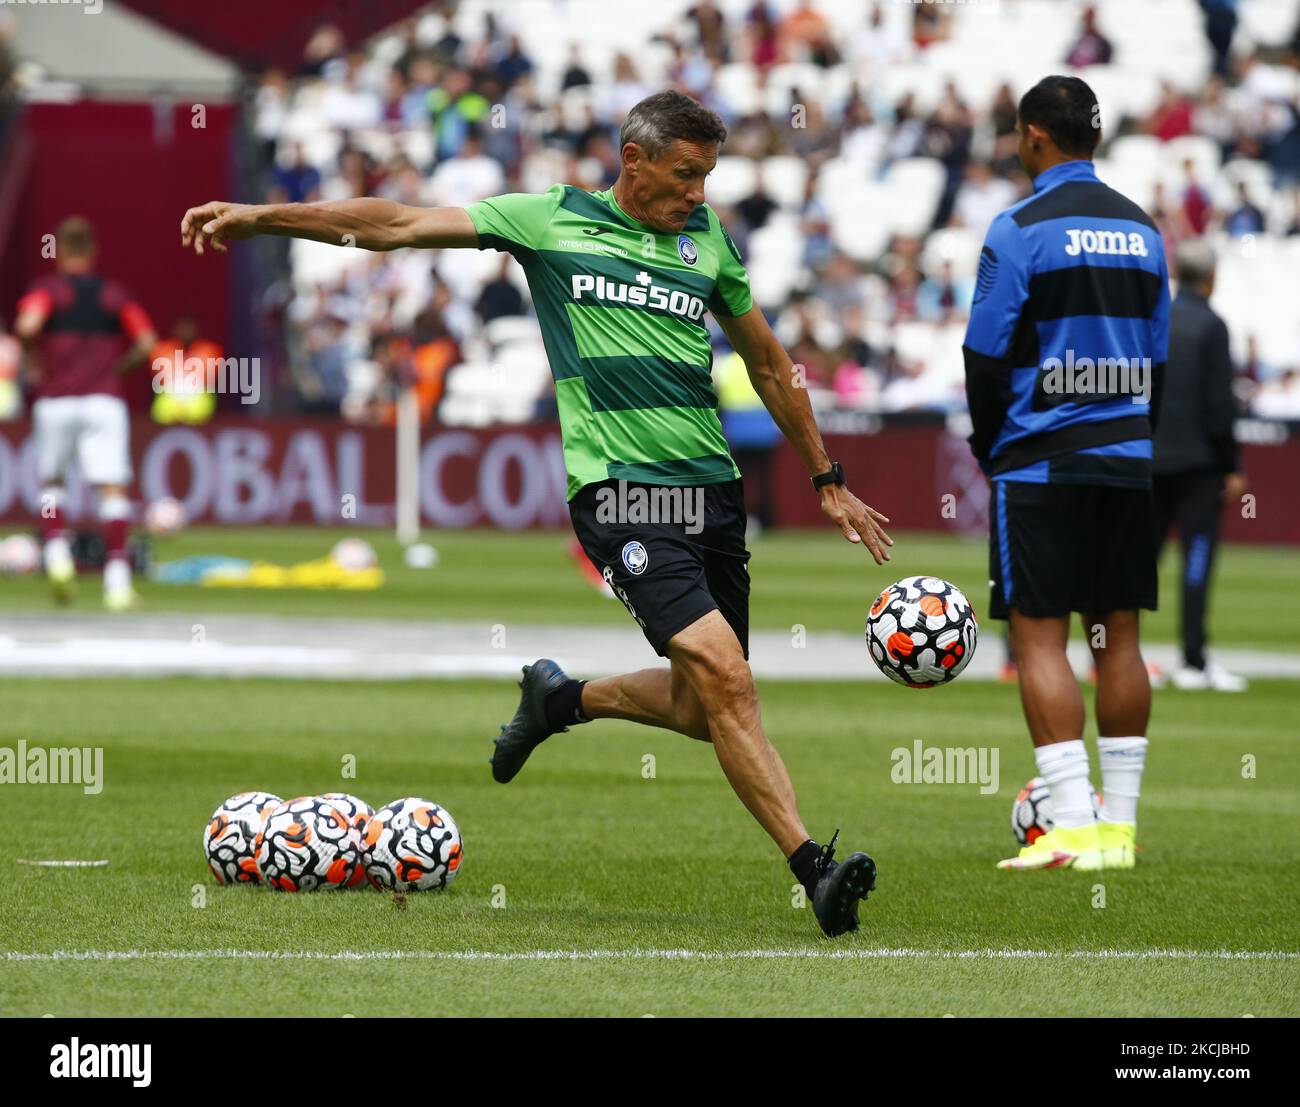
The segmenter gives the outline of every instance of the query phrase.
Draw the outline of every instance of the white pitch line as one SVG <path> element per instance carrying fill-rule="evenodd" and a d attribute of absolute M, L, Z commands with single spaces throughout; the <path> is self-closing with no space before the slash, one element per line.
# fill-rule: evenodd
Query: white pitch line
<path fill-rule="evenodd" d="M 419 961 L 480 962 L 607 961 L 722 961 L 823 959 L 836 960 L 1086 960 L 1109 961 L 1144 960 L 1289 961 L 1300 959 L 1299 951 L 1205 950 L 1160 949 L 1140 950 L 1071 950 L 1065 951 L 1004 949 L 942 950 L 879 948 L 875 949 L 803 950 L 763 949 L 716 951 L 682 949 L 479 951 L 395 950 L 323 951 L 297 950 L 60 950 L 45 952 L 4 951 L 3 959 L 8 962 L 141 961 Z"/>

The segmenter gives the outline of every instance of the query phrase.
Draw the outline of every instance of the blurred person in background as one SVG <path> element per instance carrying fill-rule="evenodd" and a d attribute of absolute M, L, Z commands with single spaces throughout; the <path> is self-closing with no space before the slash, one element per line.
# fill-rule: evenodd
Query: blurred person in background
<path fill-rule="evenodd" d="M 88 220 L 75 216 L 63 220 L 56 232 L 56 273 L 38 279 L 19 302 L 14 330 L 28 357 L 28 380 L 35 392 L 32 413 L 41 497 L 41 520 L 45 565 L 57 602 L 70 600 L 76 573 L 64 515 L 68 472 L 75 458 L 81 477 L 96 488 L 107 551 L 103 577 L 105 607 L 120 612 L 136 604 L 127 545 L 131 507 L 127 492 L 132 479 L 128 412 L 122 393 L 122 376 L 144 364 L 158 337 L 145 311 L 122 286 L 97 273 L 95 232 Z"/>
<path fill-rule="evenodd" d="M 22 358 L 21 344 L 11 335 L 4 332 L 0 325 L 0 421 L 8 421 L 18 418 L 22 412 L 22 398 L 19 380 Z"/>
<path fill-rule="evenodd" d="M 187 372 L 186 362 L 191 358 L 199 360 L 205 368 L 211 361 L 223 358 L 223 350 L 219 344 L 201 337 L 197 320 L 189 315 L 178 318 L 169 337 L 159 341 L 151 352 L 149 360 L 156 373 L 161 363 L 175 368 L 157 381 L 150 415 L 156 423 L 164 425 L 179 423 L 198 425 L 210 420 L 216 409 L 216 395 L 206 388 L 206 375 Z"/>
<path fill-rule="evenodd" d="M 1236 406 L 1227 326 L 1207 303 L 1214 287 L 1215 259 L 1211 248 L 1199 239 L 1183 243 L 1176 258 L 1179 289 L 1170 311 L 1170 340 L 1166 382 L 1161 399 L 1154 444 L 1153 489 L 1157 546 L 1162 549 L 1172 525 L 1179 530 L 1183 556 L 1181 595 L 1182 665 L 1171 675 L 1174 685 L 1185 690 L 1245 691 L 1247 680 L 1228 672 L 1206 655 L 1206 615 L 1223 505 L 1238 504 L 1248 485 L 1241 471 L 1233 429 Z"/>
<path fill-rule="evenodd" d="M 1113 55 L 1113 48 L 1110 42 L 1098 28 L 1096 8 L 1090 4 L 1082 13 L 1079 36 L 1069 50 L 1065 59 L 1066 64 L 1075 68 L 1082 68 L 1092 65 L 1104 65 L 1111 62 Z"/>

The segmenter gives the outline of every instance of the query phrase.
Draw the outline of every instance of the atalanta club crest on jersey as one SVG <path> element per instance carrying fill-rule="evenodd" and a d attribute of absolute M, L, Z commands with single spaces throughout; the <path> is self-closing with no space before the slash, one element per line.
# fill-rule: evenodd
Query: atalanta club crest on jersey
<path fill-rule="evenodd" d="M 689 265 L 695 265 L 698 258 L 698 252 L 695 242 L 688 236 L 682 233 L 678 238 L 678 245 L 679 253 L 683 261 Z"/>
<path fill-rule="evenodd" d="M 646 569 L 648 562 L 648 552 L 641 542 L 635 540 L 626 543 L 622 550 L 622 560 L 628 571 L 634 575 L 641 575 Z"/>

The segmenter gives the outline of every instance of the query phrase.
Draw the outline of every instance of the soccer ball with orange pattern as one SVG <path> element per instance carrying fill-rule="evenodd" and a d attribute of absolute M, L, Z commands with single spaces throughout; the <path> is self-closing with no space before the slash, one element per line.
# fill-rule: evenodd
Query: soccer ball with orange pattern
<path fill-rule="evenodd" d="M 380 889 L 414 891 L 446 889 L 458 872 L 463 858 L 463 846 L 460 832 L 450 813 L 432 801 L 411 797 L 398 800 L 383 807 L 368 822 L 364 836 L 362 859 L 370 882 Z"/>
<path fill-rule="evenodd" d="M 345 816 L 352 830 L 359 858 L 362 847 L 365 829 L 369 819 L 374 817 L 375 810 L 363 800 L 353 794 L 332 792 L 315 797 L 331 804 Z M 348 886 L 353 887 L 365 884 L 367 880 L 363 865 L 357 864 Z"/>
<path fill-rule="evenodd" d="M 261 877 L 255 861 L 255 840 L 265 825 L 267 817 L 282 801 L 279 797 L 267 792 L 252 791 L 232 795 L 214 811 L 204 830 L 203 847 L 208 866 L 219 883 L 225 884 L 246 883 L 260 883 Z"/>
<path fill-rule="evenodd" d="M 258 868 L 265 882 L 278 890 L 292 892 L 345 887 L 351 882 L 359 861 L 357 842 L 347 816 L 330 802 L 317 797 L 299 797 L 279 805 L 268 816 L 265 827 L 256 839 L 256 856 Z"/>
<path fill-rule="evenodd" d="M 1055 827 L 1054 813 L 1050 791 L 1043 778 L 1036 776 L 1026 783 L 1014 799 L 1011 814 L 1011 825 L 1017 841 L 1023 846 L 1030 845 L 1043 835 L 1051 831 Z M 1089 784 L 1094 815 L 1100 815 L 1102 796 Z"/>
<path fill-rule="evenodd" d="M 918 576 L 897 581 L 882 591 L 872 606 L 866 624 L 866 639 L 871 657 L 878 668 L 893 681 L 915 688 L 926 688 L 953 681 L 969 663 L 977 643 L 978 625 L 970 602 L 955 585 L 936 577 Z"/>

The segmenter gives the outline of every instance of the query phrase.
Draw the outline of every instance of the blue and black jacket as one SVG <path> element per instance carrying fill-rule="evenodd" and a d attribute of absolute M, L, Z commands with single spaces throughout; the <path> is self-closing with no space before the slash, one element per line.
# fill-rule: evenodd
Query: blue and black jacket
<path fill-rule="evenodd" d="M 996 480 L 1148 487 L 1151 479 L 1152 419 L 1158 405 L 1168 347 L 1169 313 L 1168 276 L 1162 237 L 1143 209 L 1098 180 L 1091 162 L 1078 160 L 1055 165 L 1034 179 L 1034 194 L 998 215 L 988 231 L 980 259 L 973 305 L 963 348 L 968 402 L 973 424 L 969 445 L 987 474 Z M 1107 388 L 1105 382 L 1126 381 L 1140 386 Z M 1082 374 L 1082 366 L 1099 366 L 1092 379 Z M 1133 367 L 1121 379 L 1120 364 Z M 1066 378 L 1078 385 L 1062 391 Z"/>

